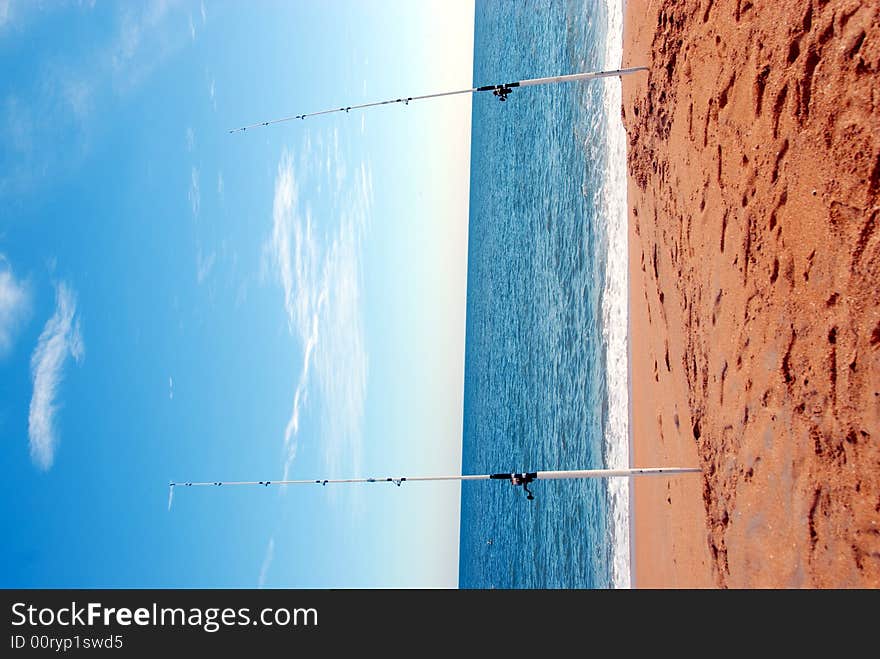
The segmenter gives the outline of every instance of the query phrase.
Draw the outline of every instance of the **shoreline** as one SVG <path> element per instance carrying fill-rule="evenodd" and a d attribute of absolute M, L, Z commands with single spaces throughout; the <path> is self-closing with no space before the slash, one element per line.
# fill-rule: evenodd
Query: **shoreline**
<path fill-rule="evenodd" d="M 629 229 L 630 222 L 629 211 L 631 204 L 629 185 L 629 172 L 627 171 L 627 255 L 628 262 L 626 287 L 627 291 L 626 311 L 627 315 L 627 394 L 628 444 L 629 468 L 636 468 L 635 458 L 634 412 L 633 379 L 633 334 L 631 294 L 632 288 L 631 260 L 630 251 L 631 241 Z M 629 521 L 629 551 L 630 573 L 630 590 L 639 588 L 638 571 L 638 563 L 636 553 L 637 532 L 636 527 L 635 479 L 630 479 L 628 491 Z M 628 0 L 623 0 L 623 45 L 624 51 L 620 66 L 622 68 L 627 49 L 627 25 L 629 21 L 627 11 Z M 626 95 L 622 93 L 622 104 L 626 102 Z M 629 153 L 629 147 L 627 148 L 626 158 L 628 163 Z M 627 132 L 627 143 L 630 137 Z M 620 78 L 622 86 L 624 78 Z"/>
<path fill-rule="evenodd" d="M 658 304 L 663 292 L 660 287 L 646 280 L 645 257 L 634 209 L 647 205 L 629 170 L 627 179 L 628 317 L 628 350 L 630 465 L 634 467 L 675 466 L 701 466 L 692 442 L 682 440 L 680 429 L 690 423 L 686 408 L 686 382 L 670 378 L 659 379 L 658 360 L 662 366 L 669 340 L 681 342 L 681 331 L 665 332 L 674 336 L 660 338 L 658 332 L 662 331 L 651 311 L 651 302 Z M 701 475 L 688 474 L 674 477 L 655 477 L 630 480 L 630 552 L 632 588 L 714 588 L 709 550 L 705 542 L 707 531 L 701 493 Z M 621 66 L 652 66 L 649 40 L 657 21 L 657 2 L 628 0 L 624 17 L 624 51 Z M 631 160 L 634 135 L 625 110 L 646 86 L 652 71 L 622 78 L 624 124 L 627 134 L 627 162 Z M 668 327 L 680 324 L 680 319 L 664 317 Z M 641 216 L 652 214 L 644 209 Z"/>
<path fill-rule="evenodd" d="M 879 588 L 880 580 L 880 303 L 880 112 L 875 97 L 880 85 L 880 6 L 845 0 L 740 3 L 734 0 L 626 0 L 621 67 L 648 65 L 648 72 L 622 78 L 622 118 L 627 135 L 628 267 L 628 376 L 631 466 L 701 466 L 703 473 L 695 477 L 632 479 L 630 491 L 631 586 L 637 588 Z"/>
<path fill-rule="evenodd" d="M 628 436 L 629 468 L 635 468 L 634 459 L 633 408 L 632 365 L 633 361 L 632 352 L 632 330 L 630 297 L 628 293 L 627 298 L 627 379 L 628 401 Z M 629 520 L 629 552 L 630 574 L 630 589 L 638 589 L 637 574 L 637 563 L 635 547 L 636 538 L 634 484 L 631 479 L 628 490 Z M 629 272 L 627 272 L 627 290 L 630 286 Z"/>

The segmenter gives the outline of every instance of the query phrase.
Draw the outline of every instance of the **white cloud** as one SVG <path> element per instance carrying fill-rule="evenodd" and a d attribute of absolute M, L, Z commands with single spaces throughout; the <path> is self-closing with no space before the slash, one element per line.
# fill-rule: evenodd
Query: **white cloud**
<path fill-rule="evenodd" d="M 4 101 L 4 115 L 1 135 L 5 146 L 18 155 L 30 156 L 34 150 L 35 135 L 36 131 L 33 121 L 26 103 L 16 96 L 10 94 Z"/>
<path fill-rule="evenodd" d="M 0 30 L 7 25 L 12 25 L 14 19 L 14 27 L 19 29 L 31 22 L 36 17 L 66 9 L 74 3 L 69 0 L 65 2 L 56 0 L 55 2 L 46 2 L 42 0 L 0 0 Z M 84 8 L 90 10 L 94 8 L 95 0 L 77 0 L 76 4 L 82 9 Z"/>
<path fill-rule="evenodd" d="M 23 282 L 16 280 L 14 274 L 5 257 L 0 254 L 0 357 L 5 356 L 12 347 L 16 333 L 28 316 L 30 307 L 30 296 L 26 286 Z"/>
<path fill-rule="evenodd" d="M 6 148 L 0 150 L 0 197 L 16 196 L 26 193 L 40 194 L 42 181 L 56 181 L 78 170 L 92 147 L 94 129 L 101 113 L 113 111 L 121 97 L 138 88 L 177 51 L 188 43 L 185 23 L 180 20 L 187 8 L 180 0 L 145 0 L 137 3 L 111 3 L 108 8 L 108 29 L 103 40 L 96 40 L 86 49 L 71 48 L 70 44 L 50 42 L 35 44 L 34 40 L 23 39 L 31 64 L 29 81 L 0 96 L 0 141 Z M 90 11 L 91 0 L 56 2 L 11 0 L 0 0 L 0 36 L 11 30 L 26 36 L 35 27 L 52 21 L 66 24 L 80 17 L 71 14 Z M 9 55 L 14 58 L 19 47 L 13 44 Z M 65 149 L 57 149 L 58 142 L 65 142 Z"/>
<path fill-rule="evenodd" d="M 91 111 L 93 103 L 93 90 L 91 84 L 88 80 L 75 78 L 66 76 L 59 81 L 59 91 L 64 102 L 70 109 L 75 117 L 81 121 L 85 120 L 89 115 Z"/>
<path fill-rule="evenodd" d="M 215 263 L 216 254 L 213 252 L 206 256 L 203 255 L 200 248 L 197 251 L 197 281 L 200 285 L 208 277 Z"/>
<path fill-rule="evenodd" d="M 193 215 L 198 216 L 200 208 L 200 197 L 199 170 L 194 165 L 191 169 L 191 182 L 188 197 L 191 204 Z"/>
<path fill-rule="evenodd" d="M 200 11 L 203 25 L 206 21 L 206 9 L 204 1 L 202 0 L 200 3 Z"/>
<path fill-rule="evenodd" d="M 285 456 L 284 471 L 285 480 L 297 450 L 300 410 L 305 398 L 312 353 L 318 337 L 317 299 L 311 285 L 317 276 L 317 265 L 316 244 L 312 237 L 310 215 L 303 221 L 298 212 L 298 192 L 294 177 L 292 160 L 286 152 L 278 166 L 273 203 L 273 232 L 271 240 L 271 251 L 277 274 L 282 285 L 289 329 L 302 339 L 304 347 L 303 363 L 293 399 L 291 415 L 285 430 L 284 443 Z"/>
<path fill-rule="evenodd" d="M 279 163 L 273 203 L 273 229 L 268 248 L 277 277 L 282 286 L 289 329 L 300 340 L 303 350 L 302 362 L 284 438 L 284 473 L 286 477 L 297 452 L 300 420 L 311 390 L 316 392 L 323 414 L 320 421 L 324 429 L 322 445 L 325 466 L 331 475 L 336 474 L 344 459 L 346 469 L 359 472 L 368 360 L 364 343 L 361 304 L 361 243 L 368 227 L 372 196 L 371 175 L 366 165 L 360 164 L 351 176 L 339 151 L 338 137 L 334 136 L 326 148 L 320 140 L 314 153 L 307 139 L 301 170 L 305 178 L 317 175 L 320 179 L 313 190 L 321 189 L 332 195 L 333 215 L 321 218 L 321 234 L 314 229 L 310 205 L 301 199 L 291 156 L 285 151 Z"/>
<path fill-rule="evenodd" d="M 186 39 L 181 32 L 165 24 L 169 15 L 175 12 L 180 4 L 180 0 L 150 0 L 140 4 L 127 3 L 122 4 L 118 31 L 106 52 L 100 53 L 97 67 L 99 72 L 105 62 L 109 62 L 114 76 L 114 83 L 121 89 L 130 89 L 137 86 L 145 78 L 169 55 L 181 45 L 180 38 Z"/>
<path fill-rule="evenodd" d="M 192 152 L 194 148 L 195 144 L 195 137 L 194 130 L 190 127 L 188 127 L 186 133 L 186 141 L 187 151 Z"/>
<path fill-rule="evenodd" d="M 196 32 L 195 25 L 194 25 L 192 16 L 190 13 L 189 18 L 189 29 L 191 34 L 191 38 L 194 42 L 196 38 Z"/>
<path fill-rule="evenodd" d="M 262 565 L 261 566 L 258 582 L 258 587 L 262 589 L 265 585 L 267 576 L 274 557 L 274 537 L 271 537 L 268 544 Z"/>
<path fill-rule="evenodd" d="M 57 398 L 65 364 L 69 354 L 78 364 L 83 360 L 85 349 L 81 334 L 79 318 L 76 313 L 76 294 L 62 281 L 56 288 L 56 310 L 43 329 L 31 358 L 31 371 L 33 382 L 33 394 L 30 405 L 28 429 L 32 461 L 42 469 L 47 470 L 52 466 L 57 440 L 55 417 L 59 404 Z"/>
<path fill-rule="evenodd" d="M 212 79 L 210 83 L 209 90 L 210 98 L 212 106 L 215 111 L 217 107 L 215 96 L 216 88 L 214 79 Z"/>
<path fill-rule="evenodd" d="M 284 467 L 284 480 L 288 476 L 290 468 L 296 457 L 298 446 L 298 436 L 301 410 L 306 401 L 307 395 L 307 388 L 312 355 L 318 339 L 317 324 L 317 316 L 315 316 L 313 332 L 308 338 L 305 347 L 302 367 L 299 380 L 294 394 L 292 412 L 285 429 L 284 448 L 286 453 Z"/>

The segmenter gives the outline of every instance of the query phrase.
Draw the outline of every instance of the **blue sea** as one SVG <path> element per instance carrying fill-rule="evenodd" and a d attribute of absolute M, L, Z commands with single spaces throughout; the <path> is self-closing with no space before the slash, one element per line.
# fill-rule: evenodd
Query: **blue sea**
<path fill-rule="evenodd" d="M 621 120 L 619 78 L 516 88 L 504 104 L 487 92 L 473 96 L 463 445 L 463 473 L 629 467 L 627 364 L 627 270 L 625 136 Z M 460 586 L 464 588 L 629 588 L 629 483 L 624 479 L 578 481 L 539 481 L 531 486 L 537 500 L 528 502 L 522 489 L 502 481 L 462 483 L 460 550 Z M 476 0 L 473 84 L 478 85 L 620 67 L 622 48 L 622 2 L 591 0 L 585 2 Z"/>

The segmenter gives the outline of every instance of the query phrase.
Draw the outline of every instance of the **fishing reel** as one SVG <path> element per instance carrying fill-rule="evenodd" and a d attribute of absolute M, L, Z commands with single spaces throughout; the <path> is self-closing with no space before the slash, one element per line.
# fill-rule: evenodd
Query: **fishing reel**
<path fill-rule="evenodd" d="M 522 472 L 520 473 L 498 473 L 490 474 L 487 478 L 494 480 L 505 480 L 516 486 L 522 486 L 527 495 L 527 500 L 533 501 L 536 498 L 528 486 L 539 477 L 537 472 Z"/>
<path fill-rule="evenodd" d="M 535 480 L 537 476 L 533 473 L 521 473 L 519 474 L 511 474 L 510 479 L 511 483 L 515 486 L 522 486 L 524 491 L 527 493 L 527 500 L 531 501 L 535 499 L 535 496 L 529 488 L 529 484 Z"/>
<path fill-rule="evenodd" d="M 493 90 L 493 94 L 500 100 L 498 101 L 504 102 L 507 100 L 507 96 L 512 92 L 512 88 L 507 85 L 502 85 L 497 87 Z"/>

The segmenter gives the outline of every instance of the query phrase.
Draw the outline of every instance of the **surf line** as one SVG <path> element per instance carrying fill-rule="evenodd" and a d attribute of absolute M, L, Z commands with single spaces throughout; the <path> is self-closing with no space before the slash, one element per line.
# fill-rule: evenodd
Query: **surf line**
<path fill-rule="evenodd" d="M 521 472 L 483 474 L 477 475 L 458 475 L 436 476 L 333 479 L 240 481 L 170 482 L 169 487 L 172 492 L 174 487 L 269 486 L 317 484 L 323 486 L 330 484 L 389 483 L 399 486 L 406 482 L 498 480 L 507 481 L 514 486 L 521 486 L 527 495 L 527 500 L 535 500 L 534 494 L 529 487 L 533 482 L 541 480 L 561 480 L 618 477 L 630 478 L 640 476 L 665 476 L 690 473 L 701 473 L 701 467 L 656 467 L 650 468 L 604 469 Z"/>
<path fill-rule="evenodd" d="M 266 127 L 271 125 L 294 120 L 303 120 L 310 117 L 357 110 L 379 106 L 402 103 L 406 105 L 414 101 L 464 94 L 472 94 L 480 92 L 492 92 L 501 102 L 506 101 L 508 96 L 515 88 L 539 85 L 562 83 L 609 77 L 618 77 L 648 70 L 648 67 L 640 66 L 621 69 L 580 73 L 523 80 L 512 82 L 416 96 L 405 97 L 336 108 L 309 113 L 288 116 L 230 129 L 229 133 L 243 132 L 253 128 Z"/>

